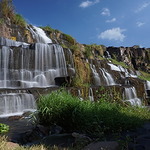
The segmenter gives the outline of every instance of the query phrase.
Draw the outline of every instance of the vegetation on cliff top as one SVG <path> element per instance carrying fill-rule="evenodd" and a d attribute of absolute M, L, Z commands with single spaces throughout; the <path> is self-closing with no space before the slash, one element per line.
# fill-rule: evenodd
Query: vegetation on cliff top
<path fill-rule="evenodd" d="M 26 22 L 24 18 L 19 14 L 16 14 L 15 11 L 12 1 L 13 0 L 1 0 L 0 3 L 0 20 L 1 24 L 4 23 L 5 20 L 9 18 L 11 22 L 12 23 L 22 27 L 26 27 Z"/>

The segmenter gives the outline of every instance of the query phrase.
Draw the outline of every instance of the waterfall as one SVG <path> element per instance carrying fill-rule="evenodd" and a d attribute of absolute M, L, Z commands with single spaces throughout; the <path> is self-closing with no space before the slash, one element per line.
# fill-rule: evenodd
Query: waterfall
<path fill-rule="evenodd" d="M 89 88 L 89 99 L 91 102 L 95 102 L 94 101 L 93 89 L 91 88 Z"/>
<path fill-rule="evenodd" d="M 33 37 L 36 41 L 38 43 L 43 43 L 47 44 L 48 43 L 52 43 L 52 40 L 48 37 L 47 37 L 45 32 L 40 28 L 35 26 L 31 26 L 33 27 L 29 27 L 29 29 Z"/>
<path fill-rule="evenodd" d="M 0 97 L 0 117 L 5 117 L 15 115 L 20 115 L 24 113 L 22 112 L 29 111 L 34 111 L 36 109 L 35 100 L 32 94 L 23 93 L 19 93 L 19 92 L 17 93 L 11 93 L 1 94 Z"/>
<path fill-rule="evenodd" d="M 137 99 L 137 95 L 135 87 L 128 87 L 130 88 L 125 88 L 124 94 L 125 96 L 125 101 L 130 103 L 131 105 L 136 106 L 141 106 L 142 104 L 141 105 L 141 101 L 138 97 Z"/>
<path fill-rule="evenodd" d="M 150 90 L 150 81 L 146 81 L 146 90 Z"/>
<path fill-rule="evenodd" d="M 116 84 L 112 76 L 110 76 L 112 75 L 108 73 L 104 68 L 100 68 L 100 72 L 101 71 L 104 78 L 106 82 L 106 85 L 115 85 Z"/>
<path fill-rule="evenodd" d="M 105 58 L 106 58 L 110 59 L 111 57 L 110 53 L 108 52 L 110 51 L 105 51 L 104 54 Z"/>
<path fill-rule="evenodd" d="M 81 101 L 83 101 L 82 94 L 81 96 L 81 91 L 82 90 L 78 89 L 78 96 Z"/>
<path fill-rule="evenodd" d="M 150 81 L 146 81 L 145 84 L 145 86 L 146 98 L 150 98 Z"/>
<path fill-rule="evenodd" d="M 99 75 L 96 69 L 95 65 L 90 64 L 90 67 L 92 71 L 94 83 L 94 85 L 98 86 L 102 84 L 101 83 Z"/>
<path fill-rule="evenodd" d="M 67 77 L 68 75 L 65 57 L 63 49 L 60 45 L 52 44 L 52 40 L 46 36 L 45 32 L 41 29 L 34 26 L 29 28 L 30 32 L 31 31 L 33 38 L 38 42 L 32 45 L 22 42 L 11 40 L 4 38 L 0 38 L 0 46 L 1 44 L 0 51 L 0 89 L 27 89 L 36 87 L 43 88 L 55 86 L 55 77 Z M 0 117 L 15 115 L 19 115 L 28 110 L 32 110 L 36 109 L 35 100 L 33 95 L 26 93 L 18 92 L 14 93 L 13 92 L 9 93 L 0 93 Z"/>
<path fill-rule="evenodd" d="M 8 46 L 8 47 L 12 46 L 19 47 L 20 46 L 26 48 L 30 45 L 24 42 L 16 41 L 12 40 L 2 37 L 0 37 L 0 45 L 4 46 Z"/>
<path fill-rule="evenodd" d="M 113 64 L 109 63 L 106 63 L 112 68 L 110 69 L 116 71 L 120 72 L 121 71 L 119 67 Z"/>
<path fill-rule="evenodd" d="M 42 87 L 48 87 L 55 86 L 55 81 L 53 80 L 57 77 L 65 77 L 68 75 L 67 72 L 66 62 L 64 54 L 63 49 L 60 45 L 51 44 L 51 45 L 39 43 L 35 43 L 35 50 L 28 49 L 24 48 L 12 49 L 8 47 L 4 46 L 2 46 L 2 48 L 0 52 L 0 88 L 21 88 Z"/>

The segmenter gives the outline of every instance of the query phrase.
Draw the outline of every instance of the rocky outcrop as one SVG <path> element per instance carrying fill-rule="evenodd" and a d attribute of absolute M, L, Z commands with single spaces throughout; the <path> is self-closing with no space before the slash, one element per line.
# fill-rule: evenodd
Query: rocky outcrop
<path fill-rule="evenodd" d="M 108 47 L 107 50 L 111 56 L 112 58 L 125 63 L 127 65 L 134 68 L 136 70 L 140 70 L 150 73 L 150 49 L 148 48 L 142 48 L 136 47 L 132 46 L 134 47 Z"/>

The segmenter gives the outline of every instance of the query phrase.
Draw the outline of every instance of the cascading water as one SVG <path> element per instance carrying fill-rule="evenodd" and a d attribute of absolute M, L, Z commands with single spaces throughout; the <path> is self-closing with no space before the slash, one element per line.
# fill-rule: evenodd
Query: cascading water
<path fill-rule="evenodd" d="M 116 84 L 112 76 L 110 76 L 112 75 L 108 73 L 104 68 L 100 68 L 100 72 L 101 71 L 106 83 L 106 85 L 116 85 Z"/>
<path fill-rule="evenodd" d="M 124 94 L 125 98 L 124 98 L 127 103 L 128 101 L 131 105 L 136 106 L 141 106 L 142 105 L 141 101 L 137 96 L 136 90 L 135 87 L 128 87 L 130 88 L 125 88 Z"/>
<path fill-rule="evenodd" d="M 91 88 L 89 88 L 89 99 L 92 103 L 94 100 L 93 89 Z"/>
<path fill-rule="evenodd" d="M 0 88 L 21 88 L 42 87 L 46 87 L 55 86 L 55 81 L 53 80 L 57 77 L 66 77 L 67 75 L 67 71 L 66 62 L 64 54 L 63 49 L 61 46 L 52 44 L 53 45 L 44 44 L 40 43 L 36 43 L 35 46 L 35 50 L 26 49 L 22 48 L 17 49 L 16 51 L 11 49 L 9 47 L 3 46 L 0 52 L 0 82 Z M 18 58 L 16 58 L 16 52 L 18 53 Z M 17 64 L 17 68 L 15 69 L 16 64 Z"/>
<path fill-rule="evenodd" d="M 38 43 L 43 43 L 47 44 L 48 43 L 52 43 L 52 40 L 48 37 L 47 37 L 45 32 L 40 28 L 35 26 L 31 26 L 33 27 L 29 27 L 29 31 L 30 31 L 33 37 L 36 41 Z"/>
<path fill-rule="evenodd" d="M 146 81 L 146 90 L 150 90 L 150 81 Z"/>
<path fill-rule="evenodd" d="M 78 89 L 78 96 L 81 101 L 83 100 L 81 93 L 81 91 L 82 90 Z"/>
<path fill-rule="evenodd" d="M 55 77 L 65 77 L 68 75 L 67 71 L 66 62 L 63 49 L 60 45 L 52 44 L 52 40 L 48 38 L 43 30 L 34 26 L 34 27 L 29 29 L 35 39 L 39 43 L 32 44 L 32 46 L 26 43 L 20 42 L 15 41 L 3 38 L 0 38 L 0 46 L 1 44 L 0 51 L 0 89 L 12 89 L 11 93 L 0 93 L 0 117 L 13 115 L 22 113 L 27 110 L 34 110 L 36 107 L 34 98 L 32 94 L 18 92 L 14 89 L 27 89 L 36 87 L 43 88 L 48 87 L 55 86 Z"/>
<path fill-rule="evenodd" d="M 105 58 L 106 58 L 110 59 L 111 57 L 110 53 L 108 52 L 110 51 L 105 51 L 104 54 Z"/>
<path fill-rule="evenodd" d="M 16 93 L 9 93 L 1 94 L 0 97 L 0 117 L 5 117 L 15 115 L 21 115 L 23 112 L 28 111 L 34 111 L 36 108 L 34 96 L 31 94 L 23 93 L 19 93 L 20 92 Z"/>
<path fill-rule="evenodd" d="M 92 71 L 94 83 L 94 85 L 98 86 L 102 84 L 101 83 L 99 75 L 95 67 L 95 65 L 90 64 L 90 67 Z"/>
<path fill-rule="evenodd" d="M 125 73 L 125 77 L 128 77 L 137 78 L 136 72 L 135 74 L 131 69 L 130 71 L 132 72 L 130 72 L 125 68 L 119 65 L 115 65 L 110 63 L 107 64 L 111 67 L 111 71 L 112 70 L 120 72 L 124 72 Z"/>
<path fill-rule="evenodd" d="M 0 37 L 0 45 L 4 46 L 8 46 L 8 47 L 12 46 L 19 47 L 20 46 L 26 48 L 30 45 L 24 42 L 21 42 L 12 40 L 2 37 Z"/>
<path fill-rule="evenodd" d="M 150 81 L 146 81 L 145 84 L 146 97 L 146 98 L 150 98 Z"/>

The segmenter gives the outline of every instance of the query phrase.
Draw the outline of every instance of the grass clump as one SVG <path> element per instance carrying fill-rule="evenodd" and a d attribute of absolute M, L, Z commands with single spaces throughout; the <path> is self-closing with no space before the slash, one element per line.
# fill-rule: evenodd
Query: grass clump
<path fill-rule="evenodd" d="M 112 63 L 116 65 L 119 65 L 125 68 L 129 68 L 129 66 L 127 66 L 124 62 L 120 62 L 116 60 L 111 58 L 112 59 L 108 59 L 111 60 Z"/>
<path fill-rule="evenodd" d="M 62 127 L 67 132 L 72 132 L 74 131 L 82 133 L 86 133 L 92 135 L 96 135 L 98 136 L 104 134 L 118 132 L 125 130 L 133 129 L 134 128 L 140 125 L 145 121 L 149 120 L 150 118 L 150 113 L 147 109 L 143 108 L 133 107 L 130 106 L 126 107 L 114 102 L 109 102 L 103 98 L 96 102 L 92 103 L 89 100 L 85 101 L 81 101 L 76 97 L 74 97 L 70 94 L 65 91 L 55 91 L 50 94 L 45 96 L 41 97 L 38 102 L 38 107 L 40 123 L 46 125 L 51 125 L 56 124 Z"/>
<path fill-rule="evenodd" d="M 75 42 L 74 38 L 67 34 L 63 33 L 62 32 L 63 38 L 63 39 L 70 43 L 70 44 L 74 45 L 75 43 Z"/>
<path fill-rule="evenodd" d="M 84 55 L 85 53 L 86 58 L 90 58 L 93 54 L 92 53 L 92 49 L 91 45 L 86 45 Z"/>
<path fill-rule="evenodd" d="M 23 17 L 19 14 L 15 14 L 14 21 L 14 23 L 22 27 L 26 27 L 26 22 Z"/>
<path fill-rule="evenodd" d="M 46 27 L 39 27 L 41 28 L 48 33 L 51 33 L 55 31 L 54 29 L 49 26 L 44 26 Z"/>
<path fill-rule="evenodd" d="M 141 75 L 139 76 L 138 77 L 143 80 L 147 80 L 150 81 L 150 74 L 142 71 L 140 71 Z"/>

